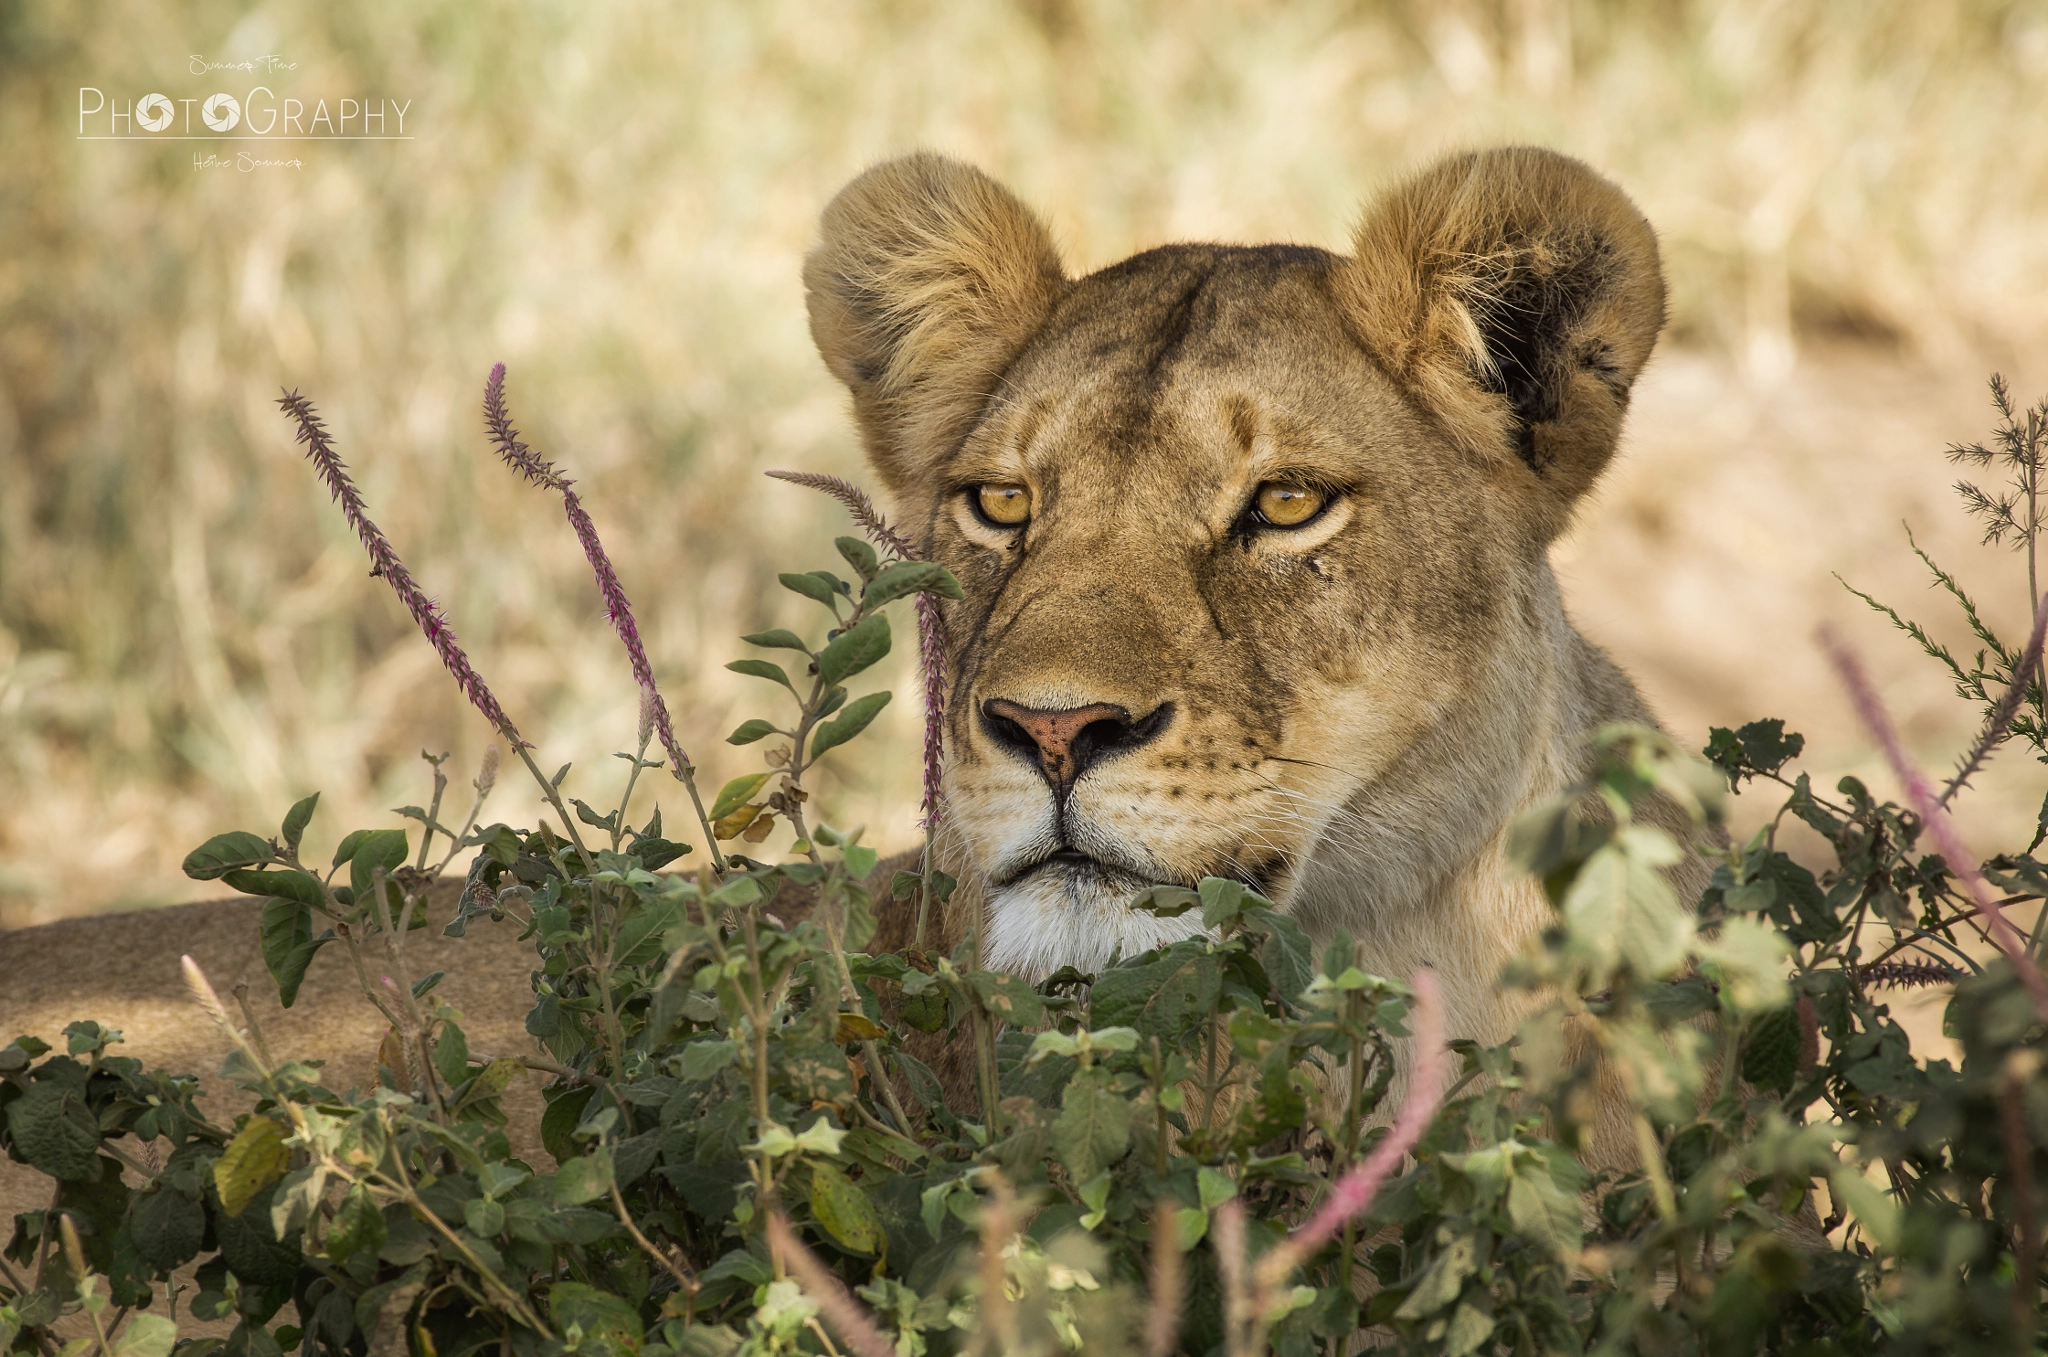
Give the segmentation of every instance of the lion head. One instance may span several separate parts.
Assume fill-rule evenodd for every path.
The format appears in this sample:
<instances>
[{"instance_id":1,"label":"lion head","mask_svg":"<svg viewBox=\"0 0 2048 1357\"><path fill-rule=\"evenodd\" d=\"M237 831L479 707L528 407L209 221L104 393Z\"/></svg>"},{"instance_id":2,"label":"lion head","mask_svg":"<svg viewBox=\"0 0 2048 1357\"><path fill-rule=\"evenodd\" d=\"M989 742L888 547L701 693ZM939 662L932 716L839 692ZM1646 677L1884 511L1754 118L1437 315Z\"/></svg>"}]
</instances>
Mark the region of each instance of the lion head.
<instances>
[{"instance_id":1,"label":"lion head","mask_svg":"<svg viewBox=\"0 0 2048 1357\"><path fill-rule=\"evenodd\" d=\"M868 455L921 547L956 573L966 596L945 614L951 666L945 813L950 845L983 895L989 963L1036 974L1066 963L1088 968L1195 928L1126 907L1143 885L1234 876L1283 903L1318 932L1374 940L1384 964L1497 953L1539 926L1541 898L1506 882L1500 846L1514 811L1577 773L1585 734L1604 720L1644 716L1631 687L1565 620L1547 550L1614 452L1629 393L1662 325L1664 293L1653 231L1620 191L1575 160L1539 149L1456 155L1398 185L1367 209L1348 256L1300 245L1167 245L1074 279L1042 222L976 169L925 153L882 164L856 179L828 206L806 273L812 332L830 370L849 387Z\"/></svg>"}]
</instances>

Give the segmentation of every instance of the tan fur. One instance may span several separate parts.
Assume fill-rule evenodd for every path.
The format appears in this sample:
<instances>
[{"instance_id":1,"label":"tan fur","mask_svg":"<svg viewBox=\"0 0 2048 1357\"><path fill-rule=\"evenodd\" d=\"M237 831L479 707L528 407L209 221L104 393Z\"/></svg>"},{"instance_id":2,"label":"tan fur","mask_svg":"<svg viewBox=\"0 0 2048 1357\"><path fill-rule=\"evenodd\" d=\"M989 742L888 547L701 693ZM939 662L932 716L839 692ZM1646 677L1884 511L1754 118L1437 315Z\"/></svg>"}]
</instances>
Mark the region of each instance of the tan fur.
<instances>
[{"instance_id":1,"label":"tan fur","mask_svg":"<svg viewBox=\"0 0 2048 1357\"><path fill-rule=\"evenodd\" d=\"M1664 295L1654 234L1621 192L1576 161L1526 147L1453 157L1392 188L1366 211L1349 258L1305 247L1167 246L1067 282L1034 215L976 171L926 155L882 165L852 182L829 207L806 271L814 334L828 367L848 382L867 449L922 548L955 570L967 596L945 610L952 666L943 854L965 884L941 931L950 942L983 910L991 963L1038 975L1187 935L1193 924L1132 914L1123 903L1142 884L1235 875L1279 900L1319 938L1350 933L1374 970L1398 978L1427 963L1442 974L1452 1032L1492 1042L1511 1034L1527 1004L1496 977L1551 916L1539 889L1505 860L1508 825L1583 772L1588 735L1607 721L1651 719L1633 686L1567 619L1546 551L1613 453L1629 393L1662 324ZM1160 718L1155 734L1096 763L1060 794L989 712L991 702L1046 712L1105 704ZM1335 495L1324 515L1300 529L1243 531L1247 505L1265 480L1307 482ZM1034 517L1016 532L977 519L970 492L985 481L1030 486Z\"/></svg>"}]
</instances>

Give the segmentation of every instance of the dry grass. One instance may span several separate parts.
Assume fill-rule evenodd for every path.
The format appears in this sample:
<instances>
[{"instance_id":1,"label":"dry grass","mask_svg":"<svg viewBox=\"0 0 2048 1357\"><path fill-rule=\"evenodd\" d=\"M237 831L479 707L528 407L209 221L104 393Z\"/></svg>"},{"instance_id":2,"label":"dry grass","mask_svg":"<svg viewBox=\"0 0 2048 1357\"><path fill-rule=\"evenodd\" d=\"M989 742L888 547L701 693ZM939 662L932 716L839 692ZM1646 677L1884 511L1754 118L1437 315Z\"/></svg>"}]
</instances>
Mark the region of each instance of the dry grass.
<instances>
[{"instance_id":1,"label":"dry grass","mask_svg":"<svg viewBox=\"0 0 2048 1357\"><path fill-rule=\"evenodd\" d=\"M1827 767L1861 758L1806 651L1817 611L1847 615L1831 567L1917 598L1892 521L1951 522L1937 447L1982 432L1979 370L2004 365L2032 395L2048 369L2048 5L1925 0L1410 3L910 3L521 6L487 20L461 4L234 5L194 2L0 8L0 113L10 162L0 197L0 926L193 894L175 868L183 848L214 828L267 823L295 794L325 789L316 838L421 795L422 745L474 766L485 737L323 501L269 400L287 383L321 401L379 516L545 756L598 768L634 728L635 696L573 542L545 497L519 488L484 452L477 406L484 371L502 357L533 440L580 477L637 603L688 746L719 775L739 768L717 741L759 695L718 665L783 610L771 569L818 556L833 509L755 474L774 465L858 473L841 399L808 347L797 272L820 204L868 160L918 144L976 159L1047 210L1075 264L1092 267L1171 236L1337 242L1366 190L1442 147L1524 138L1585 155L1632 191L1666 240L1677 350L1646 379L1629 462L1566 550L1574 601L1682 728L1774 711L1814 728ZM188 54L236 61L275 51L299 68L266 81L282 94L411 98L415 142L302 147L303 171L194 172L189 147L74 141L76 87L200 96L257 82L187 74ZM900 672L886 765L825 799L891 842L909 837L917 702ZM1933 680L1866 631L1930 753L1967 729ZM1932 540L1980 572L1962 528Z\"/></svg>"}]
</instances>

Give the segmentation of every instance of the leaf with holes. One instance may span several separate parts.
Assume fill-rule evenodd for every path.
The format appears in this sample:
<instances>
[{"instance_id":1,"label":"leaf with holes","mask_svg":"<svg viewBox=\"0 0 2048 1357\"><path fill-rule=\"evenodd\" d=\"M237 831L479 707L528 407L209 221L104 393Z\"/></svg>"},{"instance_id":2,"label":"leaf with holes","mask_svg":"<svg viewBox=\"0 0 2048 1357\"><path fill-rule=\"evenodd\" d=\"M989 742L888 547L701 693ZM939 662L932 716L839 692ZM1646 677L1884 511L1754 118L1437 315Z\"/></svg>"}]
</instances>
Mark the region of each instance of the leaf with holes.
<instances>
[{"instance_id":1,"label":"leaf with holes","mask_svg":"<svg viewBox=\"0 0 2048 1357\"><path fill-rule=\"evenodd\" d=\"M874 1206L864 1192L834 1166L822 1162L813 1164L809 1200L814 1217L837 1242L851 1252L864 1255L879 1255L886 1246L886 1235Z\"/></svg>"}]
</instances>

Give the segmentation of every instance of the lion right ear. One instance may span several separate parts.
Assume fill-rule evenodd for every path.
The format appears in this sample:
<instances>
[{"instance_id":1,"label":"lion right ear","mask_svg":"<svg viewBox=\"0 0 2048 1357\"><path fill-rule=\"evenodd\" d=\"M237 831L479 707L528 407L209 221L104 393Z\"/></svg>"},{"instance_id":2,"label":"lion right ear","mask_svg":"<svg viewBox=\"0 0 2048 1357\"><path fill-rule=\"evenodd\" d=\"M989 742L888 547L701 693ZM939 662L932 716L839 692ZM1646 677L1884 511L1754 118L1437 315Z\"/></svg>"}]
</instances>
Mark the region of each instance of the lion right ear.
<instances>
[{"instance_id":1,"label":"lion right ear","mask_svg":"<svg viewBox=\"0 0 2048 1357\"><path fill-rule=\"evenodd\" d=\"M1016 197L978 170L927 152L876 165L848 184L823 211L820 243L806 259L804 272L811 333L829 369L849 387L870 459L892 490L901 490L931 470L977 422L1004 370L1045 322L1067 282L1048 230Z\"/></svg>"},{"instance_id":2,"label":"lion right ear","mask_svg":"<svg viewBox=\"0 0 2048 1357\"><path fill-rule=\"evenodd\" d=\"M1369 208L1355 238L1354 257L1339 265L1333 281L1351 325L1365 347L1493 478L1514 488L1546 536L1563 530L1573 503L1592 485L1614 452L1632 384L1648 358L1664 319L1664 289L1655 234L1621 190L1578 161L1551 151L1520 146L1450 157L1392 189Z\"/></svg>"}]
</instances>

